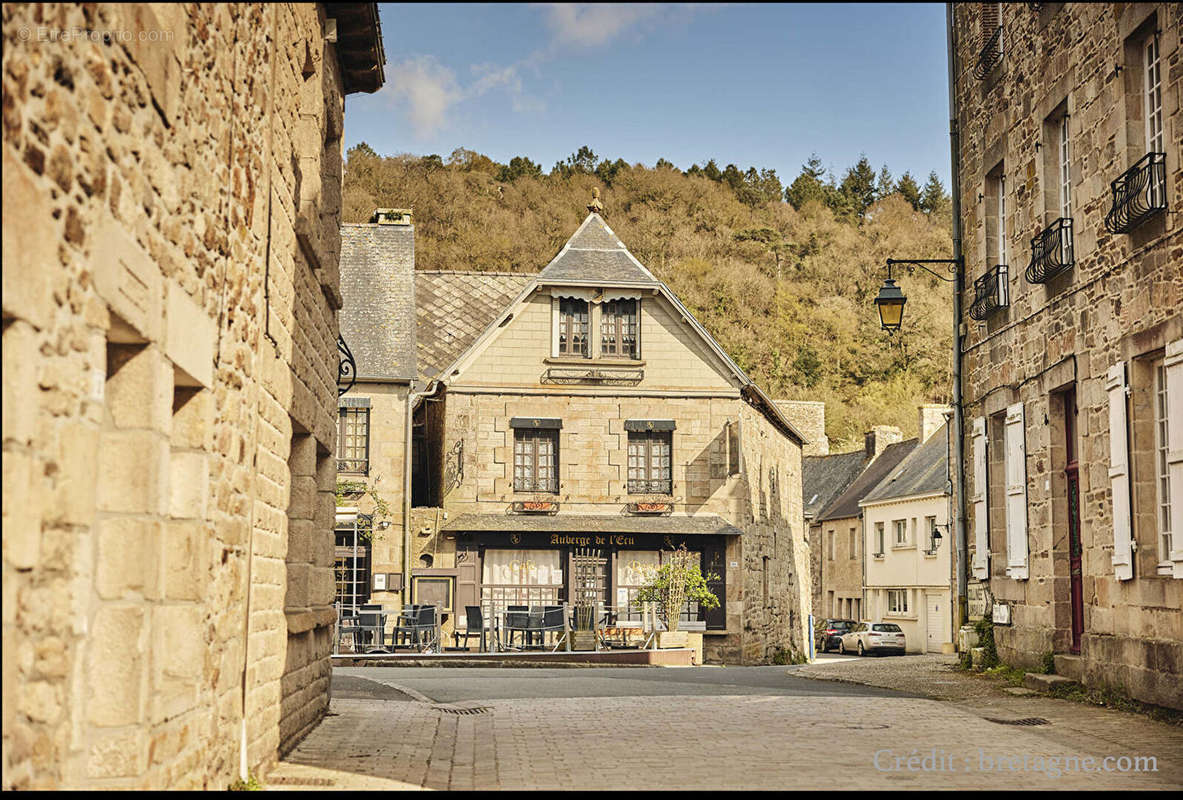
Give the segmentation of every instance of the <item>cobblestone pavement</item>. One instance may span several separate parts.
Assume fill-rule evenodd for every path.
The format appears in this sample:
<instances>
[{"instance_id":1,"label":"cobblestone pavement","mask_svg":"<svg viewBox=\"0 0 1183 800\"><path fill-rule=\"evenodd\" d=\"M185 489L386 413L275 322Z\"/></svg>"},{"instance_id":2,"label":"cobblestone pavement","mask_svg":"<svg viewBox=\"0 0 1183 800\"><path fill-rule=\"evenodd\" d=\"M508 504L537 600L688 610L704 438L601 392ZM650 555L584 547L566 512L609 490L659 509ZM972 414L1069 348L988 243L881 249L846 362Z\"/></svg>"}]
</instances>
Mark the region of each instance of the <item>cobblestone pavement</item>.
<instances>
[{"instance_id":1,"label":"cobblestone pavement","mask_svg":"<svg viewBox=\"0 0 1183 800\"><path fill-rule=\"evenodd\" d=\"M869 696L841 683L831 683L832 693L735 693L726 682L718 682L715 694L687 694L675 685L669 694L562 697L493 697L438 703L409 685L381 700L382 690L364 691L354 670L352 688L334 697L330 715L267 777L272 788L575 789L806 789L839 788L1030 789L1183 788L1183 730L1122 713L1040 698L977 695L946 702L884 692ZM1155 757L1157 771L1083 773L1079 768L1055 775L1064 758L1094 759L1098 771L1108 756L1114 770L1138 755ZM782 670L791 680L808 671L834 676L832 669L858 672L906 668L861 666L864 662L838 662ZM1050 720L1048 725L1033 727L1001 725L985 717L1011 720L1035 715ZM482 670L464 670L463 680L473 682L473 697L481 697ZM386 688L399 687L397 669L373 675ZM923 666L920 659L900 659L940 677L946 680L939 663ZM587 670L566 670L574 688ZM729 679L740 681L744 668L731 668ZM538 681L564 681L563 677L539 674ZM653 672L652 681L676 671Z\"/></svg>"}]
</instances>

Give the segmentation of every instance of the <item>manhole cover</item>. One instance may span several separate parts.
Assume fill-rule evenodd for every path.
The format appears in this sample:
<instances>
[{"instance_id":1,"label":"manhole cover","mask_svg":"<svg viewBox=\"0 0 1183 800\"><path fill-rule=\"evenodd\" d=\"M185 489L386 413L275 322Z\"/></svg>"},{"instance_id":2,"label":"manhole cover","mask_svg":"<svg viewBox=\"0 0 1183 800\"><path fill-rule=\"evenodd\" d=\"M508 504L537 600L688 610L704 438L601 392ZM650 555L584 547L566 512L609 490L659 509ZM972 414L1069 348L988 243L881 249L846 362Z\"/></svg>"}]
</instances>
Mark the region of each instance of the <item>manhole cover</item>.
<instances>
[{"instance_id":1,"label":"manhole cover","mask_svg":"<svg viewBox=\"0 0 1183 800\"><path fill-rule=\"evenodd\" d=\"M306 777L284 776L274 777L265 782L269 784L282 785L309 786L330 786L334 785L334 780L327 778Z\"/></svg>"},{"instance_id":2,"label":"manhole cover","mask_svg":"<svg viewBox=\"0 0 1183 800\"><path fill-rule=\"evenodd\" d=\"M436 706L435 709L443 713L457 715L470 715L483 714L492 711L492 707L475 707L461 708Z\"/></svg>"},{"instance_id":3,"label":"manhole cover","mask_svg":"<svg viewBox=\"0 0 1183 800\"><path fill-rule=\"evenodd\" d=\"M1032 717L1013 720L1007 720L992 718L984 718L987 720L999 724L1017 726L1038 726L1051 724L1049 721L1043 718Z\"/></svg>"}]
</instances>

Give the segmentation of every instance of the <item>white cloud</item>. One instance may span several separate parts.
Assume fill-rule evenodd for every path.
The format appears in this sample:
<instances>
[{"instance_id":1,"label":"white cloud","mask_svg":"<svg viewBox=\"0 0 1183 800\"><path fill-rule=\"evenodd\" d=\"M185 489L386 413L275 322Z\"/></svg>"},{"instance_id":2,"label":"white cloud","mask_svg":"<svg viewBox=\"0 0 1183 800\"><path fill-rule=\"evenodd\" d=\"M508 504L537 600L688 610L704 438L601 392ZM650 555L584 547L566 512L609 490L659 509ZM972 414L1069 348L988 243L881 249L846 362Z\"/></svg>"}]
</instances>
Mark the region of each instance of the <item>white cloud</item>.
<instances>
[{"instance_id":1,"label":"white cloud","mask_svg":"<svg viewBox=\"0 0 1183 800\"><path fill-rule=\"evenodd\" d=\"M390 70L388 91L395 104L407 106L407 115L416 134L422 138L428 137L444 124L449 108L464 98L453 72L430 56L418 56L403 61Z\"/></svg>"},{"instance_id":2,"label":"white cloud","mask_svg":"<svg viewBox=\"0 0 1183 800\"><path fill-rule=\"evenodd\" d=\"M555 45L577 45L591 47L604 45L628 29L659 14L661 6L654 3L553 3L544 5L547 12L547 23L551 29Z\"/></svg>"}]
</instances>

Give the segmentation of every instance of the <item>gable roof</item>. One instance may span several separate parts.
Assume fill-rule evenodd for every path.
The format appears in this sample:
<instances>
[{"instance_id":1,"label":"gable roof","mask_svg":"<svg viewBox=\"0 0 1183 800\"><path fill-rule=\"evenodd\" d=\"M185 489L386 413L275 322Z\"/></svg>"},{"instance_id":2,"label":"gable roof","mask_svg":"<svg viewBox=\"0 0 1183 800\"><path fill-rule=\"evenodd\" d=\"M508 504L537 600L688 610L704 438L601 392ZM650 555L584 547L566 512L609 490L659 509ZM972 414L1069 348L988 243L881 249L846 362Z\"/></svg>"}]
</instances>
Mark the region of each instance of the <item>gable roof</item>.
<instances>
[{"instance_id":1,"label":"gable roof","mask_svg":"<svg viewBox=\"0 0 1183 800\"><path fill-rule=\"evenodd\" d=\"M838 494L848 488L863 470L867 463L866 450L857 450L852 452L819 456L810 456L803 458L802 473L803 510L806 519L812 519Z\"/></svg>"},{"instance_id":2,"label":"gable roof","mask_svg":"<svg viewBox=\"0 0 1183 800\"><path fill-rule=\"evenodd\" d=\"M416 322L416 339L419 379L425 382L437 377L457 360L533 280L533 275L514 273L447 271L419 271L415 273L414 299Z\"/></svg>"},{"instance_id":3,"label":"gable roof","mask_svg":"<svg viewBox=\"0 0 1183 800\"><path fill-rule=\"evenodd\" d=\"M859 503L873 489L917 446L919 440L914 438L905 441L888 445L867 467L852 484L817 515L816 521L824 521L858 516L860 512Z\"/></svg>"},{"instance_id":4,"label":"gable roof","mask_svg":"<svg viewBox=\"0 0 1183 800\"><path fill-rule=\"evenodd\" d=\"M948 447L947 436L948 424L946 423L906 457L862 499L861 505L898 498L940 493L948 490Z\"/></svg>"},{"instance_id":5,"label":"gable roof","mask_svg":"<svg viewBox=\"0 0 1183 800\"><path fill-rule=\"evenodd\" d=\"M599 214L593 211L585 219L559 252L538 276L541 282L556 282L632 284L656 285L660 283L628 250Z\"/></svg>"},{"instance_id":6,"label":"gable roof","mask_svg":"<svg viewBox=\"0 0 1183 800\"><path fill-rule=\"evenodd\" d=\"M410 225L375 224L341 224L340 282L343 305L339 315L340 333L355 358L357 378L404 381L414 378L416 368L413 284L414 262L414 228Z\"/></svg>"}]
</instances>

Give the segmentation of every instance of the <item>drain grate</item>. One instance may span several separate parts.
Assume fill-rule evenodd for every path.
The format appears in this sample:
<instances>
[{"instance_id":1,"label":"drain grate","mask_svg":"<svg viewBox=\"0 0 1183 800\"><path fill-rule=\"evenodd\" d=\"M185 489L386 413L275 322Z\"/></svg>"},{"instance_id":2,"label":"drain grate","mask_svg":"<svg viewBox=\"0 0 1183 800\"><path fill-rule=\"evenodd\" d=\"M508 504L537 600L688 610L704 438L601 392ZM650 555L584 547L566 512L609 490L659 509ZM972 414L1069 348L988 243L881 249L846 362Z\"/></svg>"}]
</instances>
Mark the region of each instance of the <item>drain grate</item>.
<instances>
[{"instance_id":1,"label":"drain grate","mask_svg":"<svg viewBox=\"0 0 1183 800\"><path fill-rule=\"evenodd\" d=\"M455 715L472 715L488 713L492 711L492 707L473 707L459 708L453 707L435 706L434 709L443 713Z\"/></svg>"},{"instance_id":2,"label":"drain grate","mask_svg":"<svg viewBox=\"0 0 1183 800\"><path fill-rule=\"evenodd\" d=\"M1043 718L1033 717L1025 718L1013 720L1008 720L992 718L984 718L987 720L999 724L1015 726L1040 726L1050 724L1049 720Z\"/></svg>"},{"instance_id":3,"label":"drain grate","mask_svg":"<svg viewBox=\"0 0 1183 800\"><path fill-rule=\"evenodd\" d=\"M331 786L335 785L334 780L327 778L307 777L285 776L277 776L269 779L265 782L269 784L282 785L307 786Z\"/></svg>"}]
</instances>

